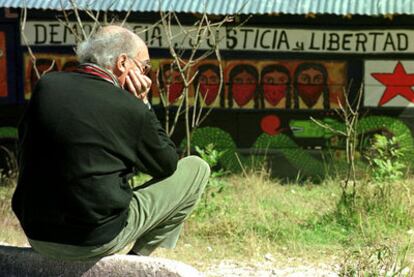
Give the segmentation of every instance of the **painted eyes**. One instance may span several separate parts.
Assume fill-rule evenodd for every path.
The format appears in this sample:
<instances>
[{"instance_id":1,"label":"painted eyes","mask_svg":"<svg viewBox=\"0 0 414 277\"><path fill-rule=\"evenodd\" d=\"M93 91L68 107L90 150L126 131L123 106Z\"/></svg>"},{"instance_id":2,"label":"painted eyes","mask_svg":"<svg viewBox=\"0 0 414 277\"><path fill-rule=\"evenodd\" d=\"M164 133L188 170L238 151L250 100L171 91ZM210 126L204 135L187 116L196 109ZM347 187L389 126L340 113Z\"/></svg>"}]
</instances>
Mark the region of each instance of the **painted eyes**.
<instances>
[{"instance_id":1,"label":"painted eyes","mask_svg":"<svg viewBox=\"0 0 414 277\"><path fill-rule=\"evenodd\" d=\"M276 78L270 77L266 77L263 79L263 83L266 84L272 85L279 84L286 84L288 81L289 80L285 77Z\"/></svg>"},{"instance_id":2,"label":"painted eyes","mask_svg":"<svg viewBox=\"0 0 414 277\"><path fill-rule=\"evenodd\" d=\"M321 74L317 74L313 76L309 75L304 73L299 76L299 79L300 83L305 84L322 84L323 82L323 76Z\"/></svg>"},{"instance_id":3,"label":"painted eyes","mask_svg":"<svg viewBox=\"0 0 414 277\"><path fill-rule=\"evenodd\" d=\"M236 77L233 81L234 84L256 84L256 81L254 79L250 78L244 79L245 78Z\"/></svg>"},{"instance_id":4,"label":"painted eyes","mask_svg":"<svg viewBox=\"0 0 414 277\"><path fill-rule=\"evenodd\" d=\"M219 82L218 78L215 76L210 77L200 76L199 82L203 84L218 84Z\"/></svg>"}]
</instances>

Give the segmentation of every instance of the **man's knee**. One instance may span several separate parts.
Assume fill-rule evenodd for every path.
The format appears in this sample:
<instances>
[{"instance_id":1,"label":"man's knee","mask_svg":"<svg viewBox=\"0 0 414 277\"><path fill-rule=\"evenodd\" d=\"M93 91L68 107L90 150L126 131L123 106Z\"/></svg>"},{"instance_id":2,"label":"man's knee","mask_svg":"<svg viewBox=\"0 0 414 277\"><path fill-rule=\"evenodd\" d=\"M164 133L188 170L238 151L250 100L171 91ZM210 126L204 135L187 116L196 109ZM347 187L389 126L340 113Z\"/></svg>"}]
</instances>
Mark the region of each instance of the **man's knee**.
<instances>
[{"instance_id":1,"label":"man's knee","mask_svg":"<svg viewBox=\"0 0 414 277\"><path fill-rule=\"evenodd\" d=\"M197 169L196 171L200 171L200 172L207 177L204 178L208 178L210 175L210 167L206 161L197 156L188 156L178 161L186 168L191 167Z\"/></svg>"},{"instance_id":2,"label":"man's knee","mask_svg":"<svg viewBox=\"0 0 414 277\"><path fill-rule=\"evenodd\" d=\"M179 161L179 166L177 167L181 170L188 172L185 174L189 174L192 176L187 180L191 180L188 185L191 185L194 192L194 194L201 194L204 190L208 182L210 175L210 168L207 162L197 156L187 156Z\"/></svg>"}]
</instances>

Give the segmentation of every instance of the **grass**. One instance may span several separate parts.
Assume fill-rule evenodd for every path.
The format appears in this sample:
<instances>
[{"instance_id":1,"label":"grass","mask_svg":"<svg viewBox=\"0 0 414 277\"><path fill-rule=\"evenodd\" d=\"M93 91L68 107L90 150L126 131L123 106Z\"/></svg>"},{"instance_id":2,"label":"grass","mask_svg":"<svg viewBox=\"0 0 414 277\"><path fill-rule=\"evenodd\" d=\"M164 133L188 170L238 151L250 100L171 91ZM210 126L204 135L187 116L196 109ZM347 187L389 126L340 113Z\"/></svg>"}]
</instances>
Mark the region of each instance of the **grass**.
<instances>
[{"instance_id":1,"label":"grass","mask_svg":"<svg viewBox=\"0 0 414 277\"><path fill-rule=\"evenodd\" d=\"M401 260L401 251L407 250L403 263L412 261L414 251L409 246L413 235L411 230L414 226L414 207L411 201L413 194L412 189L414 180L410 179L393 184L393 192L391 196L391 206L381 209L381 202L374 207L371 202L376 199L366 200L366 196L373 192L375 184L367 184L363 195L357 201L355 213L351 215L344 213L342 208L338 205L341 195L337 180L326 181L319 185L309 184L293 184L283 185L279 182L257 174L250 174L246 176L233 176L227 179L226 190L209 200L208 206L200 206L187 222L178 248L174 251L164 251L158 252L171 258L183 260L191 264L201 260L213 263L217 260L228 259L250 261L260 261L269 252L283 264L291 257L301 257L300 262L306 261L313 263L330 261L334 263L342 263L345 267L364 257L369 257L378 254L379 249L389 249L387 262ZM368 268L369 261L365 261L365 268Z\"/></svg>"},{"instance_id":2,"label":"grass","mask_svg":"<svg viewBox=\"0 0 414 277\"><path fill-rule=\"evenodd\" d=\"M265 255L270 254L279 265L289 265L324 262L342 264L344 276L361 276L358 270L372 272L398 264L400 268L410 265L414 255L414 251L410 246L414 231L414 179L408 179L392 184L386 203L378 201L376 184L362 182L353 212L351 213L339 205L341 194L337 179L327 180L317 185L311 183L291 184L281 184L278 180L270 179L265 172L253 172L245 176L235 175L220 179L225 183L223 191L201 201L187 222L176 249L172 250L157 250L154 255L180 260L202 269L221 260L234 260L243 261L247 263L264 260ZM0 240L12 244L25 244L26 240L10 209L10 199L13 187L0 187ZM387 258L382 262L371 258L381 256ZM300 257L295 263L294 257Z\"/></svg>"},{"instance_id":3,"label":"grass","mask_svg":"<svg viewBox=\"0 0 414 277\"><path fill-rule=\"evenodd\" d=\"M5 242L14 245L26 245L27 241L25 236L16 217L14 215L11 209L11 205L10 201L14 190L14 185L9 184L6 186L0 186L0 242Z\"/></svg>"}]
</instances>

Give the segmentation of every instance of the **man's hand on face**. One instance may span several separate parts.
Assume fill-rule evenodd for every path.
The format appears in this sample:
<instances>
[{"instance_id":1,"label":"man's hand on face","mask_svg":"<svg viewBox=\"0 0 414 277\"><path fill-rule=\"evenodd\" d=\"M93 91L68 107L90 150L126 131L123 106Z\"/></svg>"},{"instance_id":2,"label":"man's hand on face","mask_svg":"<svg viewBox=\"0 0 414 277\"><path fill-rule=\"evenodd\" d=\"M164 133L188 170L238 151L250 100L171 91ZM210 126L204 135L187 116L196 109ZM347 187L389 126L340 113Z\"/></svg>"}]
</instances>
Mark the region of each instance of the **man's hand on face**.
<instances>
[{"instance_id":1,"label":"man's hand on face","mask_svg":"<svg viewBox=\"0 0 414 277\"><path fill-rule=\"evenodd\" d=\"M150 78L144 75L137 69L130 69L125 79L126 85L126 89L135 96L139 99L140 99L146 104L148 103L148 99L147 96L151 86L152 82Z\"/></svg>"}]
</instances>

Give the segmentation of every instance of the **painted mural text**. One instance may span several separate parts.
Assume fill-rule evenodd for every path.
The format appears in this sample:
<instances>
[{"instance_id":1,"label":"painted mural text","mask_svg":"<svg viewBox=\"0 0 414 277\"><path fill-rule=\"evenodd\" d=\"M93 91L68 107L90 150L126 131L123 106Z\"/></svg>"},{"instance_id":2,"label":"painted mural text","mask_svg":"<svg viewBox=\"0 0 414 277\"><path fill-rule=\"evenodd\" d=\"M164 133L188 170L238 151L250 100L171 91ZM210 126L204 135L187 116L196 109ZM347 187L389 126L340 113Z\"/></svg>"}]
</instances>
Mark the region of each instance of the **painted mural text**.
<instances>
[{"instance_id":1,"label":"painted mural text","mask_svg":"<svg viewBox=\"0 0 414 277\"><path fill-rule=\"evenodd\" d=\"M339 34L335 32L324 32L320 33L312 32L308 48L311 50L344 51L355 52L375 52L406 51L409 45L409 39L407 34L403 32L381 32L345 32Z\"/></svg>"},{"instance_id":2,"label":"painted mural text","mask_svg":"<svg viewBox=\"0 0 414 277\"><path fill-rule=\"evenodd\" d=\"M215 30L214 39L211 35L200 45L200 49L207 49L213 47L213 40L220 41L220 48L224 50L269 51L293 52L338 53L393 53L397 52L404 53L414 53L414 30L381 30L377 29L367 30L343 30L275 28L242 27L237 29L226 27ZM25 30L31 44L36 46L49 45L75 45L75 39L68 28L57 22L33 21L27 23ZM158 48L168 48L170 44L162 27L148 24L131 23L130 27L145 40L149 47ZM178 47L191 48L199 42L195 38L200 38L189 27L185 27L188 35L186 37L178 26L171 26L171 30L174 35L173 46ZM93 23L84 23L87 34L92 30Z\"/></svg>"}]
</instances>

